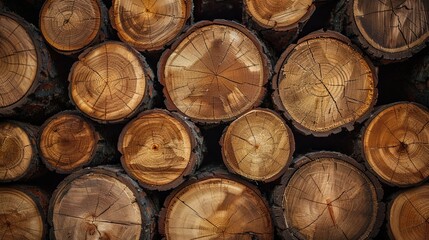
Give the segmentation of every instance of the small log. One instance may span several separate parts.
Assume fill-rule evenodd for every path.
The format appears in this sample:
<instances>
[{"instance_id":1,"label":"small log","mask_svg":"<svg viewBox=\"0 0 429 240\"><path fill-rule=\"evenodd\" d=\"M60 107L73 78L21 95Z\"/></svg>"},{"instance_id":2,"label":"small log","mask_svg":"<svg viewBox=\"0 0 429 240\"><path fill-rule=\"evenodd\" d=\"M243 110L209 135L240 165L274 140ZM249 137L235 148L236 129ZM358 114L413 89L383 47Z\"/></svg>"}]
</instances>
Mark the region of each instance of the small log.
<instances>
[{"instance_id":1,"label":"small log","mask_svg":"<svg viewBox=\"0 0 429 240\"><path fill-rule=\"evenodd\" d=\"M242 8L243 0L193 0L194 4L194 16L196 21L207 20L213 20L217 19L221 16L222 19L233 20L238 22L242 20Z\"/></svg>"},{"instance_id":2,"label":"small log","mask_svg":"<svg viewBox=\"0 0 429 240\"><path fill-rule=\"evenodd\" d=\"M405 60L424 48L429 39L429 23L427 20L429 17L429 2L425 0L403 0L381 1L349 0L344 0L339 2L336 10L335 17L334 27L340 30L345 30L350 37L364 49L372 57L378 60L382 64Z\"/></svg>"},{"instance_id":3,"label":"small log","mask_svg":"<svg viewBox=\"0 0 429 240\"><path fill-rule=\"evenodd\" d=\"M39 240L46 239L45 237L48 229L46 222L46 218L48 203L48 199L45 193L36 187L17 185L15 186L1 186L0 189L0 236L4 239L30 239Z\"/></svg>"},{"instance_id":4,"label":"small log","mask_svg":"<svg viewBox=\"0 0 429 240\"><path fill-rule=\"evenodd\" d=\"M122 153L121 161L122 165L127 173L132 177L137 180L142 187L152 190L167 190L176 187L184 181L189 174L193 173L201 163L204 150L203 139L199 130L194 124L178 114L169 112L165 110L157 109L143 112L124 127L119 137L118 144L118 150Z\"/></svg>"},{"instance_id":5,"label":"small log","mask_svg":"<svg viewBox=\"0 0 429 240\"><path fill-rule=\"evenodd\" d=\"M306 23L314 12L316 8L312 0L263 0L244 0L243 21L249 27L259 32L265 40L269 42L270 46L274 47L276 51L282 51L291 43L296 39Z\"/></svg>"},{"instance_id":6,"label":"small log","mask_svg":"<svg viewBox=\"0 0 429 240\"><path fill-rule=\"evenodd\" d=\"M150 108L152 104L152 99L155 93L153 89L153 73L147 64L143 56L135 50L124 43L113 41L108 41L87 49L80 54L78 61L73 64L68 79L70 83L69 88L69 93L73 104L88 117L100 123L113 123L120 122L132 117L141 110Z\"/></svg>"},{"instance_id":7,"label":"small log","mask_svg":"<svg viewBox=\"0 0 429 240\"><path fill-rule=\"evenodd\" d=\"M21 180L23 181L31 179L36 177L42 173L43 167L38 156L38 153L36 143L36 138L38 129L34 126L24 123L12 121L2 121L0 124L0 182L8 182Z\"/></svg>"},{"instance_id":8,"label":"small log","mask_svg":"<svg viewBox=\"0 0 429 240\"><path fill-rule=\"evenodd\" d=\"M222 148L222 156L225 164L230 171L251 180L266 182L274 181L284 173L292 161L292 157L295 147L294 136L290 129L281 117L276 113L268 109L255 109L246 113L235 120L226 128L220 141Z\"/></svg>"},{"instance_id":9,"label":"small log","mask_svg":"<svg viewBox=\"0 0 429 240\"><path fill-rule=\"evenodd\" d=\"M390 202L388 207L387 226L391 239L402 240L408 240L427 239L429 226L428 220L429 212L427 205L429 198L429 184L424 185L401 192Z\"/></svg>"},{"instance_id":10,"label":"small log","mask_svg":"<svg viewBox=\"0 0 429 240\"><path fill-rule=\"evenodd\" d=\"M127 175L119 167L109 166L87 168L76 172L70 175L61 182L53 194L49 207L48 220L51 226L50 239L152 239L154 234L155 226L155 208L153 203L144 191Z\"/></svg>"},{"instance_id":11,"label":"small log","mask_svg":"<svg viewBox=\"0 0 429 240\"><path fill-rule=\"evenodd\" d=\"M49 53L37 29L18 15L0 10L0 38L3 39L0 43L0 58L1 62L0 69L0 117L14 117L20 119L31 119L36 121L59 110L60 104L65 103L65 84L55 78L57 73L51 62Z\"/></svg>"},{"instance_id":12,"label":"small log","mask_svg":"<svg viewBox=\"0 0 429 240\"><path fill-rule=\"evenodd\" d=\"M112 25L117 31L119 38L123 41L129 44L140 51L148 51L163 50L165 46L171 44L174 39L182 32L188 21L192 21L191 15L193 7L192 0L173 0L151 1L113 0L109 13Z\"/></svg>"},{"instance_id":13,"label":"small log","mask_svg":"<svg viewBox=\"0 0 429 240\"><path fill-rule=\"evenodd\" d=\"M311 134L315 136L327 136L333 133L338 133L344 128L350 131L354 128L354 123L363 121L368 117L377 99L377 74L370 61L365 58L359 50L351 45L350 40L337 32L329 31L317 31L299 40L297 44L289 46L279 59L275 68L276 74L273 79L273 100L276 108L286 116L300 132L307 135Z\"/></svg>"},{"instance_id":14,"label":"small log","mask_svg":"<svg viewBox=\"0 0 429 240\"><path fill-rule=\"evenodd\" d=\"M40 133L38 137L38 147L41 158L49 170L64 174L69 174L85 166L94 166L111 162L115 154L114 148L103 138L101 134L96 131L92 124L83 118L81 114L76 111L64 111L53 116L46 121L41 127Z\"/></svg>"},{"instance_id":15,"label":"small log","mask_svg":"<svg viewBox=\"0 0 429 240\"><path fill-rule=\"evenodd\" d=\"M200 239L204 238L217 239L273 239L273 228L268 207L266 203L257 188L241 180L230 175L225 171L215 170L204 172L189 180L177 188L168 196L160 213L159 222L159 233L169 239Z\"/></svg>"},{"instance_id":16,"label":"small log","mask_svg":"<svg viewBox=\"0 0 429 240\"><path fill-rule=\"evenodd\" d=\"M406 75L408 81L413 86L407 86L408 95L408 99L415 102L422 104L428 108L429 108L429 47L423 56L421 56L412 59L415 60L407 66L412 66L412 70L407 71L411 75Z\"/></svg>"},{"instance_id":17,"label":"small log","mask_svg":"<svg viewBox=\"0 0 429 240\"><path fill-rule=\"evenodd\" d=\"M65 55L73 55L83 50L88 46L104 41L108 36L108 22L107 9L101 0L83 0L79 1L57 0L46 0L43 5L40 12L39 23L40 29L43 36L47 43L56 51Z\"/></svg>"},{"instance_id":18,"label":"small log","mask_svg":"<svg viewBox=\"0 0 429 240\"><path fill-rule=\"evenodd\" d=\"M158 77L164 88L165 101L168 109L182 113L194 121L200 123L215 123L231 121L241 114L259 105L262 101L266 91L265 86L270 75L270 65L264 52L262 43L246 28L234 22L221 20L199 22L192 27L174 43L171 49L164 52L160 60L158 70Z\"/></svg>"},{"instance_id":19,"label":"small log","mask_svg":"<svg viewBox=\"0 0 429 240\"><path fill-rule=\"evenodd\" d=\"M426 146L429 145L429 113L427 109L419 104L408 102L399 102L393 104L385 105L379 108L368 121L365 128L363 128L361 146L362 152L368 166L381 180L389 185L404 187L421 183L429 178L429 148Z\"/></svg>"},{"instance_id":20,"label":"small log","mask_svg":"<svg viewBox=\"0 0 429 240\"><path fill-rule=\"evenodd\" d=\"M294 166L284 174L281 180L281 184L276 187L272 194L273 202L272 212L278 234L284 239L367 239L375 237L384 218L384 205L381 201L383 195L383 191L380 184L374 176L369 173L353 159L342 154L333 152L314 152L298 158L294 162Z\"/></svg>"}]
</instances>

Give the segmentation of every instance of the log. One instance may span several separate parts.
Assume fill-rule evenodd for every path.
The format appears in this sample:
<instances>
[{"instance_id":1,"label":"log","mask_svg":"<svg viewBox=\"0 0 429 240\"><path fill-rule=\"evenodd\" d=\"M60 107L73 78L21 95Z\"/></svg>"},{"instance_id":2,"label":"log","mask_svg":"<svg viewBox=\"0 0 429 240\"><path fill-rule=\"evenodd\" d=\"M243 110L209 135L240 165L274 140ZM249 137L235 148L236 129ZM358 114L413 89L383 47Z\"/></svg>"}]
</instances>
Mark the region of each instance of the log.
<instances>
[{"instance_id":1,"label":"log","mask_svg":"<svg viewBox=\"0 0 429 240\"><path fill-rule=\"evenodd\" d=\"M266 182L274 181L284 173L292 161L292 157L295 147L294 136L290 129L282 118L272 110L259 108L250 111L244 114L235 120L225 129L220 142L222 149L223 162L232 173L238 174L250 180Z\"/></svg>"},{"instance_id":2,"label":"log","mask_svg":"<svg viewBox=\"0 0 429 240\"><path fill-rule=\"evenodd\" d=\"M48 204L48 199L45 193L38 188L30 186L19 185L11 186L0 186L0 197L1 201L0 208L1 215L0 216L0 234L3 239L29 239L40 240L45 239L47 231L46 217Z\"/></svg>"},{"instance_id":3,"label":"log","mask_svg":"<svg viewBox=\"0 0 429 240\"><path fill-rule=\"evenodd\" d=\"M65 95L65 84L56 79L56 72L51 62L49 53L37 29L32 25L17 15L6 11L0 11L0 38L4 39L0 43L0 58L1 62L0 69L0 117L13 117L17 119L30 119L37 121L59 110L60 106L66 102L63 96Z\"/></svg>"},{"instance_id":4,"label":"log","mask_svg":"<svg viewBox=\"0 0 429 240\"><path fill-rule=\"evenodd\" d=\"M118 150L122 154L121 161L123 167L130 176L139 182L142 187L152 190L168 190L176 187L184 181L188 175L192 174L201 163L205 149L202 136L198 128L191 122L178 114L159 109L145 111L126 125L119 136L118 145Z\"/></svg>"},{"instance_id":5,"label":"log","mask_svg":"<svg viewBox=\"0 0 429 240\"><path fill-rule=\"evenodd\" d=\"M406 75L408 81L412 86L408 86L407 90L408 94L408 98L412 101L422 104L429 108L429 51L426 51L424 55L412 59L416 61L413 61L409 66L413 66L412 70L408 72L410 75Z\"/></svg>"},{"instance_id":6,"label":"log","mask_svg":"<svg viewBox=\"0 0 429 240\"><path fill-rule=\"evenodd\" d=\"M421 186L409 189L398 193L394 199L389 204L388 210L387 225L390 238L398 240L406 240L427 239L428 234L427 233L429 225L427 220L429 212L427 207L427 203L429 200L429 185L427 184Z\"/></svg>"},{"instance_id":7,"label":"log","mask_svg":"<svg viewBox=\"0 0 429 240\"><path fill-rule=\"evenodd\" d=\"M0 182L23 181L29 180L41 175L44 168L41 163L38 154L36 142L36 138L38 129L30 124L13 121L1 121L0 126Z\"/></svg>"},{"instance_id":8,"label":"log","mask_svg":"<svg viewBox=\"0 0 429 240\"><path fill-rule=\"evenodd\" d=\"M371 63L358 49L351 45L350 40L337 32L329 31L317 31L302 38L295 44L288 47L277 62L275 69L276 74L273 79L273 86L274 92L272 96L275 106L279 110L292 122L295 128L305 135L324 136L339 132L344 128L350 131L354 128L354 124L364 121L369 115L377 99L377 74Z\"/></svg>"},{"instance_id":9,"label":"log","mask_svg":"<svg viewBox=\"0 0 429 240\"><path fill-rule=\"evenodd\" d=\"M48 220L51 226L50 239L152 239L154 234L155 226L155 207L153 203L146 193L127 175L119 167L109 166L100 166L102 167L88 168L73 173L62 181L54 192L49 205Z\"/></svg>"},{"instance_id":10,"label":"log","mask_svg":"<svg viewBox=\"0 0 429 240\"><path fill-rule=\"evenodd\" d=\"M261 194L254 186L230 175L226 172L217 169L204 172L189 180L176 189L168 196L160 213L159 222L159 233L167 239L200 239L204 238L217 239L273 239L273 229L270 215L268 207Z\"/></svg>"},{"instance_id":11,"label":"log","mask_svg":"<svg viewBox=\"0 0 429 240\"><path fill-rule=\"evenodd\" d=\"M47 43L56 51L65 55L74 55L82 51L88 46L101 42L108 38L109 34L108 29L108 16L107 9L101 0L85 0L76 2L67 0L46 0L43 5L40 12L39 23L40 29L43 36Z\"/></svg>"},{"instance_id":12,"label":"log","mask_svg":"<svg viewBox=\"0 0 429 240\"><path fill-rule=\"evenodd\" d=\"M144 57L134 49L123 43L114 41L108 41L87 49L79 55L79 60L74 63L70 71L68 79L70 83L69 88L69 94L73 104L88 117L100 123L114 123L121 122L132 117L139 111L152 107L152 99L155 93L153 89L153 73L147 64Z\"/></svg>"},{"instance_id":13,"label":"log","mask_svg":"<svg viewBox=\"0 0 429 240\"><path fill-rule=\"evenodd\" d=\"M312 0L267 0L263 1L259 0L243 0L243 22L250 28L254 29L277 51L282 51L291 43L296 39L306 23L314 12L316 8Z\"/></svg>"},{"instance_id":14,"label":"log","mask_svg":"<svg viewBox=\"0 0 429 240\"><path fill-rule=\"evenodd\" d=\"M384 205L381 201L383 195L383 191L380 184L374 176L368 172L353 159L343 154L332 152L313 152L295 159L293 167L283 175L280 185L276 186L272 194L273 201L272 214L279 236L285 239L367 239L375 237L384 218Z\"/></svg>"},{"instance_id":15,"label":"log","mask_svg":"<svg viewBox=\"0 0 429 240\"><path fill-rule=\"evenodd\" d=\"M266 91L265 86L270 75L270 64L265 54L263 45L251 32L241 25L230 21L220 20L212 21L203 21L193 25L186 33L176 40L171 49L165 51L159 62L158 71L158 78L163 86L166 106L170 111L178 111L197 123L208 124L231 121L241 114L261 104Z\"/></svg>"},{"instance_id":16,"label":"log","mask_svg":"<svg viewBox=\"0 0 429 240\"><path fill-rule=\"evenodd\" d=\"M342 29L372 57L382 64L405 60L424 48L429 39L429 23L427 20L429 17L429 2L425 0L403 0L381 1L347 0L339 1L336 11L336 20L333 25L339 25L334 27L339 30Z\"/></svg>"},{"instance_id":17,"label":"log","mask_svg":"<svg viewBox=\"0 0 429 240\"><path fill-rule=\"evenodd\" d=\"M109 12L110 18L113 28L117 30L118 37L123 41L129 44L140 51L148 51L163 50L166 45L170 45L186 26L187 22L192 22L192 0L174 0L152 1L144 1L138 2L131 0L112 0L112 6Z\"/></svg>"},{"instance_id":18,"label":"log","mask_svg":"<svg viewBox=\"0 0 429 240\"><path fill-rule=\"evenodd\" d=\"M193 0L194 6L194 15L196 21L207 20L213 20L221 18L224 19L237 21L238 22L242 20L241 14L242 12L242 8L243 0Z\"/></svg>"},{"instance_id":19,"label":"log","mask_svg":"<svg viewBox=\"0 0 429 240\"><path fill-rule=\"evenodd\" d=\"M107 142L99 132L95 130L94 126L88 121L78 111L64 111L51 117L41 126L37 145L40 153L40 157L49 170L64 174L69 174L85 166L94 166L111 162L116 152L113 147Z\"/></svg>"},{"instance_id":20,"label":"log","mask_svg":"<svg viewBox=\"0 0 429 240\"><path fill-rule=\"evenodd\" d=\"M380 180L389 185L404 187L419 184L429 178L429 117L429 111L424 107L418 104L410 102L400 102L382 106L371 116L362 132L361 149L369 169L371 169Z\"/></svg>"}]
</instances>

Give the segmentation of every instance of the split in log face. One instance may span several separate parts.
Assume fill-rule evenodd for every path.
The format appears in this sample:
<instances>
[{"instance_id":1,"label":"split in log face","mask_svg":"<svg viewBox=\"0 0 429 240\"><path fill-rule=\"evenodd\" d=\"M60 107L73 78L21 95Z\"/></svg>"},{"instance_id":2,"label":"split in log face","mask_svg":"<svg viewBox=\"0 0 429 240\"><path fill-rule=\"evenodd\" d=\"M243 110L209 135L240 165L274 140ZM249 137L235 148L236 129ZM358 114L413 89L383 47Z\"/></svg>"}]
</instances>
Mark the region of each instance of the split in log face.
<instances>
[{"instance_id":1,"label":"split in log face","mask_svg":"<svg viewBox=\"0 0 429 240\"><path fill-rule=\"evenodd\" d=\"M280 116L274 112L267 109L254 109L241 116L230 124L223 136L221 141L222 147L223 160L226 166L233 172L252 180L267 182L274 180L284 173L291 161L294 150L294 138L292 132Z\"/></svg>"},{"instance_id":2,"label":"split in log face","mask_svg":"<svg viewBox=\"0 0 429 240\"><path fill-rule=\"evenodd\" d=\"M32 142L27 132L19 126L13 123L9 122L0 123L0 181L8 181L17 179L23 176L27 172L30 165L33 160L33 156L35 153L33 147Z\"/></svg>"},{"instance_id":3,"label":"split in log face","mask_svg":"<svg viewBox=\"0 0 429 240\"><path fill-rule=\"evenodd\" d=\"M113 27L118 31L118 35L120 39L134 47L140 51L152 51L161 49L170 42L181 32L191 15L192 7L192 0L152 0L146 1L124 0L113 0L110 12L110 17Z\"/></svg>"},{"instance_id":4,"label":"split in log face","mask_svg":"<svg viewBox=\"0 0 429 240\"><path fill-rule=\"evenodd\" d=\"M180 115L157 109L144 112L135 119L130 122L123 130L119 138L118 149L122 154L121 163L125 170L144 187L149 189L166 190L177 186L185 180L184 176L188 175L193 172L201 160L202 150L196 138L195 125L186 121Z\"/></svg>"},{"instance_id":5,"label":"split in log face","mask_svg":"<svg viewBox=\"0 0 429 240\"><path fill-rule=\"evenodd\" d=\"M166 97L166 105L169 110L177 110L197 122L204 123L217 123L223 121L231 121L237 116L260 104L265 93L264 85L267 81L270 69L267 60L260 43L248 30L238 24L231 22L217 20L213 22L204 21L196 24L183 36L178 40L171 50L165 52L160 61L160 66L158 70L159 78L164 87L164 93Z\"/></svg>"},{"instance_id":6,"label":"split in log face","mask_svg":"<svg viewBox=\"0 0 429 240\"><path fill-rule=\"evenodd\" d=\"M72 53L83 49L95 40L100 30L102 18L101 15L100 2L97 0L49 0L45 1L40 13L40 28L43 35L46 40L52 47L61 52L66 53Z\"/></svg>"},{"instance_id":7,"label":"split in log face","mask_svg":"<svg viewBox=\"0 0 429 240\"><path fill-rule=\"evenodd\" d=\"M45 213L41 211L41 207L36 203L33 198L26 193L17 189L9 187L1 187L0 190L0 235L4 240L23 239L39 240L44 239L45 231L45 225L44 220Z\"/></svg>"},{"instance_id":8,"label":"split in log face","mask_svg":"<svg viewBox=\"0 0 429 240\"><path fill-rule=\"evenodd\" d=\"M37 81L36 77L40 70L39 61L39 54L33 41L26 28L11 15L3 12L0 12L0 68L0 110L3 108L12 108L19 103L21 99L25 98L36 86Z\"/></svg>"},{"instance_id":9,"label":"split in log face","mask_svg":"<svg viewBox=\"0 0 429 240\"><path fill-rule=\"evenodd\" d=\"M404 240L427 239L428 235L429 223L428 221L429 217L428 203L429 199L429 186L428 184L399 193L390 205L388 220L388 227L392 235L390 239Z\"/></svg>"},{"instance_id":10,"label":"split in log face","mask_svg":"<svg viewBox=\"0 0 429 240\"><path fill-rule=\"evenodd\" d=\"M141 106L150 102L152 93L152 73L141 54L125 44L118 42L109 41L90 48L82 53L79 57L79 61L75 62L70 72L69 77L70 84L69 88L71 99L78 109L94 120L103 123L108 123L119 122L132 116Z\"/></svg>"},{"instance_id":11,"label":"split in log face","mask_svg":"<svg viewBox=\"0 0 429 240\"><path fill-rule=\"evenodd\" d=\"M313 2L312 0L246 0L244 1L246 10L249 14L260 26L278 31L283 31L292 28L296 27L297 23L303 18L307 15L313 13L308 9L312 6Z\"/></svg>"},{"instance_id":12,"label":"split in log face","mask_svg":"<svg viewBox=\"0 0 429 240\"><path fill-rule=\"evenodd\" d=\"M272 223L268 208L257 190L250 187L237 181L222 177L210 177L188 184L173 192L166 201L165 208L161 214L160 226L160 233L166 236L166 239L200 239L204 238L215 239L273 239Z\"/></svg>"},{"instance_id":13,"label":"split in log face","mask_svg":"<svg viewBox=\"0 0 429 240\"><path fill-rule=\"evenodd\" d=\"M342 127L352 130L354 123L363 121L369 114L377 98L377 78L370 62L363 57L360 52L351 46L348 39L336 32L316 32L300 40L297 45L293 45L287 49L279 60L276 67L277 77L274 78L273 87L275 91L273 99L278 109L282 110L287 118L291 119L295 127L305 134L312 134L316 136L324 136L341 131Z\"/></svg>"},{"instance_id":14,"label":"split in log face","mask_svg":"<svg viewBox=\"0 0 429 240\"><path fill-rule=\"evenodd\" d=\"M362 148L367 162L371 169L385 182L392 185L401 186L407 186L420 183L429 177L429 112L423 107L414 103L407 103L403 102L385 106L375 113L364 130L362 142Z\"/></svg>"},{"instance_id":15,"label":"split in log face","mask_svg":"<svg viewBox=\"0 0 429 240\"><path fill-rule=\"evenodd\" d=\"M429 1L425 0L400 0L378 1L354 0L350 6L351 16L352 16L358 32L361 37L357 39L365 47L370 47L369 52L374 51L376 55L384 58L393 60L403 58L421 49L425 46L425 42L429 40L429 22L426 20L429 19Z\"/></svg>"}]
</instances>

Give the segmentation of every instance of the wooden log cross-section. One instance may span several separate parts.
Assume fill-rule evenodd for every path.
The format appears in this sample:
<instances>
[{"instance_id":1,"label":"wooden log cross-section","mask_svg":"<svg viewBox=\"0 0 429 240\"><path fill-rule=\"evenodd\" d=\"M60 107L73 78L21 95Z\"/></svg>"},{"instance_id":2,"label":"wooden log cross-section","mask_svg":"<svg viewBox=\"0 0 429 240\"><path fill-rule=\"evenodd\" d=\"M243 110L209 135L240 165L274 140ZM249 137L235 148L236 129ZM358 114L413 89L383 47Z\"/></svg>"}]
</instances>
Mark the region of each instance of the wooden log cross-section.
<instances>
[{"instance_id":1,"label":"wooden log cross-section","mask_svg":"<svg viewBox=\"0 0 429 240\"><path fill-rule=\"evenodd\" d=\"M178 114L169 112L166 110L157 109L145 111L125 126L118 140L118 149L122 154L121 161L122 165L128 174L139 182L141 186L151 190L167 190L176 187L185 180L187 176L194 172L201 162L203 157L204 148L203 139L199 130L194 124Z\"/></svg>"},{"instance_id":2,"label":"wooden log cross-section","mask_svg":"<svg viewBox=\"0 0 429 240\"><path fill-rule=\"evenodd\" d=\"M273 100L277 109L283 112L286 117L291 120L294 126L302 133L317 136L327 136L332 133L338 133L344 128L352 130L355 122L361 122L368 117L377 99L377 75L370 61L365 58L362 53L352 46L349 39L336 32L330 31L317 31L299 40L297 44L287 48L278 61L275 69L276 75L273 79Z\"/></svg>"},{"instance_id":3,"label":"wooden log cross-section","mask_svg":"<svg viewBox=\"0 0 429 240\"><path fill-rule=\"evenodd\" d=\"M53 194L49 207L48 220L51 226L50 239L102 239L106 240L121 239L152 239L154 234L155 226L155 207L152 201L142 189L129 176L125 174L121 168L110 166L101 166L103 167L88 168L78 171L70 175L61 182Z\"/></svg>"},{"instance_id":4,"label":"wooden log cross-section","mask_svg":"<svg viewBox=\"0 0 429 240\"><path fill-rule=\"evenodd\" d=\"M158 70L158 78L164 87L164 94L166 98L166 105L169 110L181 112L194 121L200 123L216 123L230 121L234 119L239 115L259 105L265 94L265 85L270 75L270 66L261 42L246 28L234 22L222 20L212 21L203 21L195 24L175 42L170 50L166 50L160 60Z\"/></svg>"},{"instance_id":5,"label":"wooden log cross-section","mask_svg":"<svg viewBox=\"0 0 429 240\"><path fill-rule=\"evenodd\" d=\"M238 118L231 123L224 132L220 141L222 148L222 152L223 160L228 169L233 172L252 180L267 182L273 181L283 174L290 165L295 146L293 134L282 118L276 113L270 110L260 108L249 111Z\"/></svg>"},{"instance_id":6,"label":"wooden log cross-section","mask_svg":"<svg viewBox=\"0 0 429 240\"><path fill-rule=\"evenodd\" d=\"M362 131L361 147L368 166L382 181L390 185L399 186L408 186L421 183L429 178L429 111L424 107L415 103L404 102L400 102L383 106L375 112Z\"/></svg>"},{"instance_id":7,"label":"wooden log cross-section","mask_svg":"<svg viewBox=\"0 0 429 240\"><path fill-rule=\"evenodd\" d=\"M92 166L109 163L113 158L115 154L114 148L96 131L90 122L86 120L78 111L65 111L55 115L50 118L41 126L40 133L38 137L38 147L40 157L47 167L49 169L58 173L68 174L85 166Z\"/></svg>"},{"instance_id":8,"label":"wooden log cross-section","mask_svg":"<svg viewBox=\"0 0 429 240\"><path fill-rule=\"evenodd\" d=\"M314 152L303 156L295 160L293 168L284 174L280 184L274 190L272 196L274 202L272 213L279 235L284 239L366 239L374 237L377 233L384 217L384 204L380 202L382 198L383 192L380 184L374 176L367 172L354 160L342 154L331 152Z\"/></svg>"},{"instance_id":9,"label":"wooden log cross-section","mask_svg":"<svg viewBox=\"0 0 429 240\"><path fill-rule=\"evenodd\" d=\"M73 64L69 76L69 91L70 97L75 106L87 116L96 121L103 123L114 123L123 121L131 117L142 109L147 109L151 107L154 93L152 84L153 74L142 55L131 47L123 43L114 41L108 41L89 48L79 55L79 60Z\"/></svg>"}]
</instances>

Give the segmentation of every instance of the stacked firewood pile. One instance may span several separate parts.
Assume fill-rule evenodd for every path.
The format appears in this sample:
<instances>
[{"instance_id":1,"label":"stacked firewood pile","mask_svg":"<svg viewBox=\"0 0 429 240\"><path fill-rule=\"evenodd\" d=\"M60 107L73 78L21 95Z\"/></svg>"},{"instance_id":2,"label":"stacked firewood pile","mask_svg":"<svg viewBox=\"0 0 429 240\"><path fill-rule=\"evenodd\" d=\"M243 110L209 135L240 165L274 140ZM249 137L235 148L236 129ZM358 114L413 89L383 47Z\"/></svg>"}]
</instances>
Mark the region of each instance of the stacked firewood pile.
<instances>
[{"instance_id":1,"label":"stacked firewood pile","mask_svg":"<svg viewBox=\"0 0 429 240\"><path fill-rule=\"evenodd\" d=\"M426 239L429 233L429 185L425 183L429 176L429 68L429 0L409 0L262 0L3 0L0 4L0 239L369 239Z\"/></svg>"}]
</instances>

